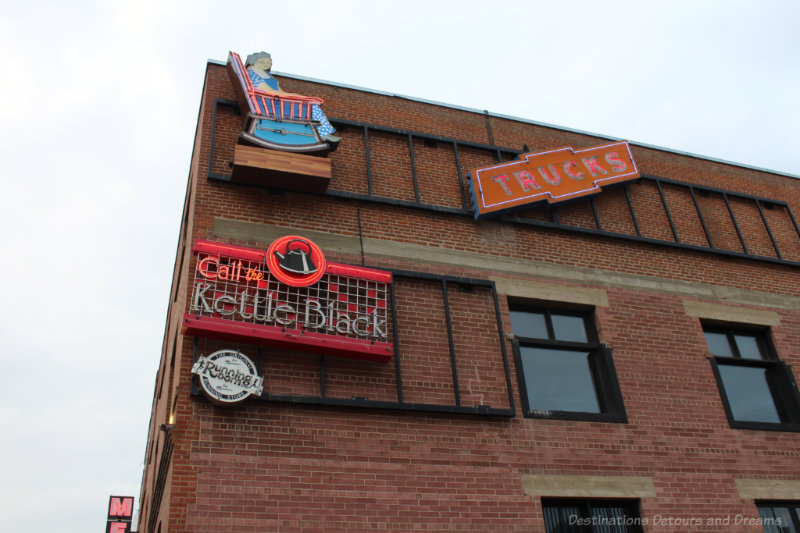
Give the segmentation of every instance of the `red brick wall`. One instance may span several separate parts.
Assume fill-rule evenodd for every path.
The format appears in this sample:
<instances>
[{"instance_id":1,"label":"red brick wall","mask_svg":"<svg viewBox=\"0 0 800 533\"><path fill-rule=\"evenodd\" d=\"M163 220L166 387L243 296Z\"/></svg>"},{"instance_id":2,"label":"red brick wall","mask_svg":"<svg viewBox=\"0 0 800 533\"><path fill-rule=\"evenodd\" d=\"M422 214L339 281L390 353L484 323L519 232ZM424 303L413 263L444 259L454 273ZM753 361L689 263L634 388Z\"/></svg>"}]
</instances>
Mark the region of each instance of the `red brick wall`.
<instances>
[{"instance_id":1,"label":"red brick wall","mask_svg":"<svg viewBox=\"0 0 800 533\"><path fill-rule=\"evenodd\" d=\"M224 410L190 393L193 338L180 343L174 388L157 401L152 433L168 411L164 404L177 397L176 442L168 493L161 510L162 531L510 531L543 532L541 501L523 494L522 474L641 476L653 478L657 496L641 500L643 517L758 517L752 501L739 499L734 478L800 479L798 433L731 430L715 383L699 319L687 316L679 294L582 284L607 290L609 306L595 308L600 341L611 346L629 422L621 424L523 418L511 343L506 342L517 415L512 419L258 402ZM214 217L355 236L367 238L597 270L800 297L798 268L499 221L473 221L471 217L337 198L258 189L207 180L213 98L234 98L224 67L209 64L191 179L191 228L186 242L212 237ZM396 287L405 401L449 405L454 399L440 283L399 279ZM323 98L328 116L487 144L491 143L484 115L392 97L284 78L282 89ZM486 289L464 292L449 288L462 403L509 406L491 292ZM791 178L642 147L633 147L634 158L644 174L781 200L800 214L800 182ZM327 358L326 391L330 397L394 401L397 388L393 366ZM370 158L375 196L414 201L408 142L402 137L370 132ZM422 202L461 209L463 196L451 145L427 146L415 139L414 151ZM262 368L267 392L314 396L319 393L319 356L264 348ZM516 150L599 145L603 139L505 119L490 118L494 143ZM332 190L367 195L363 131L353 127L340 132L342 144L332 156ZM645 181L628 187L643 236L670 241L673 236L654 183ZM663 185L681 242L707 246L697 210L686 188ZM715 247L743 251L720 194L697 196ZM227 175L242 118L226 106L218 109L211 172ZM774 258L775 251L752 201L730 200L750 252ZM779 356L790 365L800 366L800 311L768 307L780 314L781 325L771 330ZM622 188L598 195L596 205L604 230L636 235ZM472 268L365 257L368 265L484 279L497 274ZM800 239L782 207L764 211L785 258L800 261ZM596 227L588 199L559 209L562 222L585 228ZM169 313L174 324L186 310L194 257L187 251L178 300ZM462 171L493 162L486 150L461 148ZM679 527L651 524L645 531L719 531L719 527ZM200 339L196 345L201 355L231 344ZM501 294L500 309L504 331L511 331L507 303ZM533 207L521 216L550 221L547 211ZM362 258L333 252L329 259L358 264ZM145 475L145 494L152 494L154 459ZM240 344L241 351L255 359L259 348ZM727 531L755 531L760 528L731 525ZM171 354L173 338L166 337L165 358ZM266 248L269 242L232 242Z\"/></svg>"}]
</instances>

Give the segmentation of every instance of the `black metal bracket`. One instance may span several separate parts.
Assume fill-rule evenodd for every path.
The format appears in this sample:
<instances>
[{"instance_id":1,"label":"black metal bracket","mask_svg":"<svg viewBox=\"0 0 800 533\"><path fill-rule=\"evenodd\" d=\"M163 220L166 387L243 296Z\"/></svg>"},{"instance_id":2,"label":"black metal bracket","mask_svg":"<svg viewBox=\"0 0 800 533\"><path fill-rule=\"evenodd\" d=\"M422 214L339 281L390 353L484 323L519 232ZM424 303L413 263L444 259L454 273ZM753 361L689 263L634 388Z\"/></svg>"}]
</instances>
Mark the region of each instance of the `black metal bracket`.
<instances>
[{"instance_id":1,"label":"black metal bracket","mask_svg":"<svg viewBox=\"0 0 800 533\"><path fill-rule=\"evenodd\" d=\"M653 182L657 186L658 194L671 230L672 240L644 236L627 184L623 189L635 234L623 233L604 229L594 198L576 200L590 202L595 224L594 228L568 224L563 222L557 207L547 209L552 221L545 221L509 215L498 219L508 222L589 235L608 237L628 241L737 258L795 267L800 266L800 261L787 259L780 249L780 245L768 222L764 209L778 206L786 209L786 213L799 238L800 228L788 204L780 200L761 197L643 174L638 183ZM524 152L518 150L430 134L342 119L332 118L332 122L342 129L353 128L363 131L365 146L367 194L330 189L324 195L328 196L397 207L417 209L445 214L469 217L473 216L465 189L463 171L459 149L464 147L486 151L498 161L516 158ZM414 200L407 200L374 195L371 159L370 132L391 134L404 137L408 144L412 173ZM420 201L422 194L417 176L417 166L414 152L415 140L422 141L424 145L447 144L452 145L457 171L456 179L460 193L461 206L431 204ZM733 227L741 245L741 251L722 248L715 246L696 192L705 197L715 194L722 195ZM707 245L692 244L682 241L663 188L664 185L679 187L692 199ZM748 246L730 203L730 198L752 202L760 214L762 223L775 251L775 257L756 254ZM217 112L218 106L229 106L239 110L236 101L217 98L214 102L212 121L208 179L230 183L230 175L211 173L216 129Z\"/></svg>"},{"instance_id":2,"label":"black metal bracket","mask_svg":"<svg viewBox=\"0 0 800 533\"><path fill-rule=\"evenodd\" d=\"M403 393L402 355L400 345L395 289L395 282L390 286L393 321L394 355L396 390L396 401L379 401L356 397L348 398L326 396L325 355L319 357L320 373L319 396L304 395L276 394L265 390L260 396L251 398L260 401L340 407L369 408L398 411L438 413L510 418L516 416L516 412L505 338L503 332L498 298L495 283L490 280L466 278L400 270L391 270L394 279L401 278L423 280L442 284L442 299L448 331L449 355L442 355L449 358L454 396L453 404L434 404L409 402L404 400ZM451 305L447 296L448 284L466 285L473 288L482 286L492 292L493 306L497 322L499 350L486 357L501 356L508 400L508 407L492 407L487 405L463 406L458 384L458 360L453 339L451 315ZM201 396L203 391L192 383L191 392L192 396ZM197 339L195 338L193 361L197 360Z\"/></svg>"},{"instance_id":3,"label":"black metal bracket","mask_svg":"<svg viewBox=\"0 0 800 533\"><path fill-rule=\"evenodd\" d=\"M213 104L212 120L211 129L209 149L208 172L207 178L223 181L231 181L231 175L220 174L212 172L213 156L215 143L215 139L218 107L221 106L232 107L237 113L241 114L239 106L237 102L232 100L220 98L215 98Z\"/></svg>"}]
</instances>

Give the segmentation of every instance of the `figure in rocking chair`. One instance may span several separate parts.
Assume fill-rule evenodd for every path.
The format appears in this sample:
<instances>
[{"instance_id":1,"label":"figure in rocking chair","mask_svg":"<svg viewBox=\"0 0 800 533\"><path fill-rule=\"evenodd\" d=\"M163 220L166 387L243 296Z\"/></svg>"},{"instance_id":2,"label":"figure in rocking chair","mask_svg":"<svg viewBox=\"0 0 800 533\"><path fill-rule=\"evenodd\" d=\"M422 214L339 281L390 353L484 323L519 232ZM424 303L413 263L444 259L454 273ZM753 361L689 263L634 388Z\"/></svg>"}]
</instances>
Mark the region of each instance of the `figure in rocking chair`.
<instances>
[{"instance_id":1,"label":"figure in rocking chair","mask_svg":"<svg viewBox=\"0 0 800 533\"><path fill-rule=\"evenodd\" d=\"M246 66L250 80L255 88L269 92L273 92L280 95L301 96L296 94L282 91L277 80L271 74L272 63L271 54L264 52L260 52L249 55L246 60ZM325 116L319 105L313 103L312 108L312 119L321 123L318 132L323 140L330 142L337 142L341 139L332 135L335 130Z\"/></svg>"},{"instance_id":2,"label":"figure in rocking chair","mask_svg":"<svg viewBox=\"0 0 800 533\"><path fill-rule=\"evenodd\" d=\"M334 129L321 109L322 99L283 91L278 82L271 74L272 63L271 54L264 52L250 54L243 65L238 54L230 53L229 65L241 88L241 95L249 110L248 126L242 136L247 141L273 149L301 152L326 152L336 150L340 138L334 135Z\"/></svg>"}]
</instances>

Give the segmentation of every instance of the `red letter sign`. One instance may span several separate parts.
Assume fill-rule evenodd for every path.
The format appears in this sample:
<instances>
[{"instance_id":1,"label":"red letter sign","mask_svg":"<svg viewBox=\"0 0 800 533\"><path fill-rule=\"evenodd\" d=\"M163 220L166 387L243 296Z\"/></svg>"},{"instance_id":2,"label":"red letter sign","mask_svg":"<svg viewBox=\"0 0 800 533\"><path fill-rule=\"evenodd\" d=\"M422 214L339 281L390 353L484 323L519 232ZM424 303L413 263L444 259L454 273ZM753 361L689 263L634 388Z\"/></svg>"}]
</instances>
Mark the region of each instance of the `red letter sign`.
<instances>
[{"instance_id":1,"label":"red letter sign","mask_svg":"<svg viewBox=\"0 0 800 533\"><path fill-rule=\"evenodd\" d=\"M129 533L132 520L134 503L134 497L110 496L108 508L108 513L106 529L106 533Z\"/></svg>"}]
</instances>

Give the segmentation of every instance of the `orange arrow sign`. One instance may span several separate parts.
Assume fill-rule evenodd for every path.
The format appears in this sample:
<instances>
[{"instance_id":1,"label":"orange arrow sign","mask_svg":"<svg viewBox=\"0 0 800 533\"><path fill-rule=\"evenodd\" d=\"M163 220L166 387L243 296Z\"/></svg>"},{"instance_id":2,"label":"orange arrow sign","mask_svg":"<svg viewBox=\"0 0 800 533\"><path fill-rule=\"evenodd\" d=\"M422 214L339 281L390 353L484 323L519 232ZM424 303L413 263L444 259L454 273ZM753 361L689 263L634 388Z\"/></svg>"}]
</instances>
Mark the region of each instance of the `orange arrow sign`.
<instances>
[{"instance_id":1,"label":"orange arrow sign","mask_svg":"<svg viewBox=\"0 0 800 533\"><path fill-rule=\"evenodd\" d=\"M533 204L545 201L551 204L599 193L606 186L637 180L641 176L634 162L627 142L623 141L606 145L579 150L568 147L544 152L523 154L516 160L473 169L470 175L470 182L475 220L508 211L529 207Z\"/></svg>"}]
</instances>

